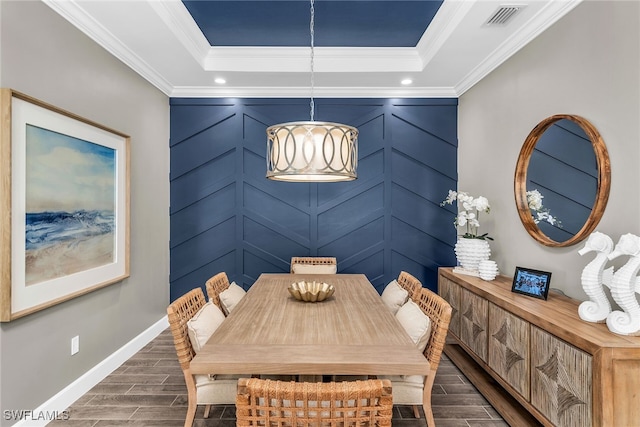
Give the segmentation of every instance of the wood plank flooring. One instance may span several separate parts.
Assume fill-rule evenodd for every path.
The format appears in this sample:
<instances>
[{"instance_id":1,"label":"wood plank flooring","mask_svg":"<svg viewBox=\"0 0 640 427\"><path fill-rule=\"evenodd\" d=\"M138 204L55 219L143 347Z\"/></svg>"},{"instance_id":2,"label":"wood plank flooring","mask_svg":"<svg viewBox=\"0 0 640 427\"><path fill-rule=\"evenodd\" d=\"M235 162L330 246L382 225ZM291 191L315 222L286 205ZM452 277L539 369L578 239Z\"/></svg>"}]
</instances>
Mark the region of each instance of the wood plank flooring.
<instances>
[{"instance_id":1,"label":"wood plank flooring","mask_svg":"<svg viewBox=\"0 0 640 427\"><path fill-rule=\"evenodd\" d=\"M171 334L166 330L72 405L69 409L69 420L52 421L48 426L81 427L134 426L145 427L183 427L187 405L186 389L182 372L178 364ZM433 390L432 402L435 420L438 427L507 427L508 425L449 359L444 355L438 370ZM203 418L203 406L198 407L194 427L235 427L235 408L232 404L213 407L209 419ZM400 427L425 427L426 423L421 409L421 419L413 418L411 406L395 406L394 411L393 425Z\"/></svg>"}]
</instances>

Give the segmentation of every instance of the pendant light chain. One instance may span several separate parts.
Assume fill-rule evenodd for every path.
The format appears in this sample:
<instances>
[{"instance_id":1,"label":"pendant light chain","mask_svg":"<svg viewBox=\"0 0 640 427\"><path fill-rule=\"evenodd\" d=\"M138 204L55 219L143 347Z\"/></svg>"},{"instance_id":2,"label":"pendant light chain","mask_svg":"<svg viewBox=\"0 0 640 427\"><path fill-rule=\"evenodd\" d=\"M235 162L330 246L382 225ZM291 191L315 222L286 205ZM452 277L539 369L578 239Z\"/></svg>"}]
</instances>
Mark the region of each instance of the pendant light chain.
<instances>
[{"instance_id":1,"label":"pendant light chain","mask_svg":"<svg viewBox=\"0 0 640 427\"><path fill-rule=\"evenodd\" d=\"M314 0L310 0L310 12L311 16L310 21L310 36L311 44L310 42L311 50L310 58L311 72L311 88L310 111L310 119L313 123L314 119L314 111L315 107L314 102L314 21L315 15Z\"/></svg>"}]
</instances>

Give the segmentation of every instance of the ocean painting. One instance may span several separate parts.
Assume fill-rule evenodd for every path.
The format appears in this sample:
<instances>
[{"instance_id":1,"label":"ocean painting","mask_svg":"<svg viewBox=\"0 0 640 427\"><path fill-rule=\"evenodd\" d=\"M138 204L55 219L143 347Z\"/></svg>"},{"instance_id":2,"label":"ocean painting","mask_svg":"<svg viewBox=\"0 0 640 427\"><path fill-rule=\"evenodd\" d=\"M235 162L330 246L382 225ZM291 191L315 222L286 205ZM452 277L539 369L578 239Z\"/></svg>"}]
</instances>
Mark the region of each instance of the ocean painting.
<instances>
[{"instance_id":1,"label":"ocean painting","mask_svg":"<svg viewBox=\"0 0 640 427\"><path fill-rule=\"evenodd\" d=\"M116 200L116 150L108 147L28 124L26 128L26 166L25 285L31 285L90 269L114 262L116 242L115 218Z\"/></svg>"}]
</instances>

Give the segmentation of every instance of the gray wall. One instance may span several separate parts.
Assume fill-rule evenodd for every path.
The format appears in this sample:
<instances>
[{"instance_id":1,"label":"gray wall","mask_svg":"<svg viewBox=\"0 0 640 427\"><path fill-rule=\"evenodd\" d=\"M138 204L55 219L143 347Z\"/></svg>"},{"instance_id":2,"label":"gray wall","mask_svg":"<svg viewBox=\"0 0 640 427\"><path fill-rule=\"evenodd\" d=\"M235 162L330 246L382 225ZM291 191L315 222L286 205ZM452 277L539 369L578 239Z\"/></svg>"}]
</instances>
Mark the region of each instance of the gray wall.
<instances>
[{"instance_id":1,"label":"gray wall","mask_svg":"<svg viewBox=\"0 0 640 427\"><path fill-rule=\"evenodd\" d=\"M512 276L516 265L552 271L552 285L579 299L587 299L579 283L582 270L593 257L593 253L582 257L576 253L584 244L566 248L550 248L537 243L527 234L518 217L513 194L513 179L517 157L527 135L538 122L550 115L561 113L577 114L589 119L600 132L609 150L612 172L612 186L608 206L597 230L609 234L616 243L623 233L640 233L640 149L640 3L621 1L585 1L462 96L459 101L459 189L486 196L492 204L492 213L482 223L482 232L488 231L496 240L491 243L493 255L503 273Z\"/></svg>"},{"instance_id":2,"label":"gray wall","mask_svg":"<svg viewBox=\"0 0 640 427\"><path fill-rule=\"evenodd\" d=\"M14 321L0 325L0 385L1 409L34 409L164 316L168 302L169 181L168 174L169 107L168 98L95 43L41 2L23 1L15 2L3 0L0 4L1 55L0 84L27 94L127 134L131 137L131 276L124 281ZM70 339L76 335L80 335L80 353L70 357ZM13 424L3 420L2 425Z\"/></svg>"}]
</instances>

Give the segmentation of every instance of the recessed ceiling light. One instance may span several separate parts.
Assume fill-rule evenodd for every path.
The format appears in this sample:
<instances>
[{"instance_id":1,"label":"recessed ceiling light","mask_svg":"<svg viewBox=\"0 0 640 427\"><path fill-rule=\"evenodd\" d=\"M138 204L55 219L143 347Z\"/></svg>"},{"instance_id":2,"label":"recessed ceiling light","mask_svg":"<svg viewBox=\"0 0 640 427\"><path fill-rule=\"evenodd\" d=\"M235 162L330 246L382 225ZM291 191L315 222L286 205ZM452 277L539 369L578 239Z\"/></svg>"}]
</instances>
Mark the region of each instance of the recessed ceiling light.
<instances>
[{"instance_id":1,"label":"recessed ceiling light","mask_svg":"<svg viewBox=\"0 0 640 427\"><path fill-rule=\"evenodd\" d=\"M402 85L409 85L413 83L412 79L406 78L405 80L404 78L401 82Z\"/></svg>"},{"instance_id":2,"label":"recessed ceiling light","mask_svg":"<svg viewBox=\"0 0 640 427\"><path fill-rule=\"evenodd\" d=\"M225 84L226 82L226 80L222 78L217 78L213 81L217 84Z\"/></svg>"}]
</instances>

